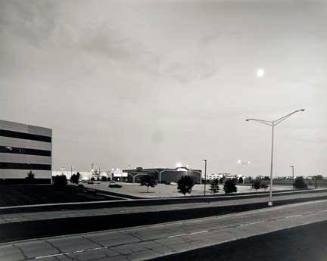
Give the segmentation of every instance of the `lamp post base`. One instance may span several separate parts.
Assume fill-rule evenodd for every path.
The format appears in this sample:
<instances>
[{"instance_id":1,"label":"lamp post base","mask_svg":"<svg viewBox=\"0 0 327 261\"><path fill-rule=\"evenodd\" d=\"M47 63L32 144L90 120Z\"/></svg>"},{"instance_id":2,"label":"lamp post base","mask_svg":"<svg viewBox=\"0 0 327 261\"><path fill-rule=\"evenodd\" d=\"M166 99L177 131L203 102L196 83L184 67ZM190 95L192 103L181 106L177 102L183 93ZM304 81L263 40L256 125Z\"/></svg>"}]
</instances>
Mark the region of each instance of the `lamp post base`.
<instances>
[{"instance_id":1,"label":"lamp post base","mask_svg":"<svg viewBox=\"0 0 327 261\"><path fill-rule=\"evenodd\" d=\"M272 207L273 206L273 202L271 201L269 201L268 204L269 207Z\"/></svg>"}]
</instances>

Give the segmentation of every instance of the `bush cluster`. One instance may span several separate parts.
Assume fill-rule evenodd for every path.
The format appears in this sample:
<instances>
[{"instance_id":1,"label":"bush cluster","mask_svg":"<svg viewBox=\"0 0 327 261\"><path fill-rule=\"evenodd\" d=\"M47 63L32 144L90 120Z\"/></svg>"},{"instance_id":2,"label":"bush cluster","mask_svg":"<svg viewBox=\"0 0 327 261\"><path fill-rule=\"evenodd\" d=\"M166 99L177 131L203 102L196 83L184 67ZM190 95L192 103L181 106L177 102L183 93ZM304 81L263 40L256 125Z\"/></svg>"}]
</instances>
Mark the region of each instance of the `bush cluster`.
<instances>
[{"instance_id":1,"label":"bush cluster","mask_svg":"<svg viewBox=\"0 0 327 261\"><path fill-rule=\"evenodd\" d=\"M224 190L226 194L237 192L236 181L235 179L227 179L225 182L223 190Z\"/></svg>"},{"instance_id":2,"label":"bush cluster","mask_svg":"<svg viewBox=\"0 0 327 261\"><path fill-rule=\"evenodd\" d=\"M218 192L219 190L219 180L217 179L215 179L211 181L210 187L210 191L214 194Z\"/></svg>"},{"instance_id":3,"label":"bush cluster","mask_svg":"<svg viewBox=\"0 0 327 261\"><path fill-rule=\"evenodd\" d=\"M177 183L178 185L177 189L179 190L177 191L185 195L187 193L189 193L190 194L194 185L194 181L191 176L185 175L180 178Z\"/></svg>"},{"instance_id":4,"label":"bush cluster","mask_svg":"<svg viewBox=\"0 0 327 261\"><path fill-rule=\"evenodd\" d=\"M52 177L53 183L54 186L58 188L61 188L66 186L67 184L67 177L64 175L57 175Z\"/></svg>"},{"instance_id":5,"label":"bush cluster","mask_svg":"<svg viewBox=\"0 0 327 261\"><path fill-rule=\"evenodd\" d=\"M294 183L293 182L293 187L297 189L307 189L308 187L303 177L301 175L300 177L296 177Z\"/></svg>"},{"instance_id":6,"label":"bush cluster","mask_svg":"<svg viewBox=\"0 0 327 261\"><path fill-rule=\"evenodd\" d=\"M256 179L252 181L252 188L257 190L258 189L262 189L260 188L267 189L268 187L268 182L270 182L266 179L256 178Z\"/></svg>"}]
</instances>

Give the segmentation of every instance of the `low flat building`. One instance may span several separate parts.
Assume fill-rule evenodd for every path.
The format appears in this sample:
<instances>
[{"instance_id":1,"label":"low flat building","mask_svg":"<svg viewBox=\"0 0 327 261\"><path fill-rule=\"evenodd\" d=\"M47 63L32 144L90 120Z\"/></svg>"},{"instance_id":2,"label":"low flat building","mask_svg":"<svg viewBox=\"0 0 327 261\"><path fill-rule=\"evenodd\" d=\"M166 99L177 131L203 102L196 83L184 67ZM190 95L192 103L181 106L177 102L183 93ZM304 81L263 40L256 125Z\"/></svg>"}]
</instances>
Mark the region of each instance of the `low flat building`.
<instances>
[{"instance_id":1,"label":"low flat building","mask_svg":"<svg viewBox=\"0 0 327 261\"><path fill-rule=\"evenodd\" d=\"M51 183L52 157L52 130L48 128L1 120L0 121L0 182L5 183L23 183L30 172L34 175L34 183Z\"/></svg>"},{"instance_id":2,"label":"low flat building","mask_svg":"<svg viewBox=\"0 0 327 261\"><path fill-rule=\"evenodd\" d=\"M128 173L128 179L127 177L128 182L140 182L140 178L145 175L150 175L154 176L158 183L166 183L177 182L181 177L186 175L191 176L195 183L199 184L201 181L201 175L202 171L200 170L190 169L185 167L169 168L150 168L144 169L139 167L135 169L127 169L123 171Z\"/></svg>"}]
</instances>

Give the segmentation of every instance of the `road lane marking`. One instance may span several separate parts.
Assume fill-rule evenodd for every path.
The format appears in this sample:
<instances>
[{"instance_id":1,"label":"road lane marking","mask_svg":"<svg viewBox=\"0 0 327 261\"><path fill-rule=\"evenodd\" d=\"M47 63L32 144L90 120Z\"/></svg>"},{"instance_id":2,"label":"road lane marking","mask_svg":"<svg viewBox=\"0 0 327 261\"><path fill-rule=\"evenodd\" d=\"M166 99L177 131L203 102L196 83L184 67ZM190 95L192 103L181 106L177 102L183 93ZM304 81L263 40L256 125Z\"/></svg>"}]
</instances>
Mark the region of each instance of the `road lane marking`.
<instances>
[{"instance_id":1,"label":"road lane marking","mask_svg":"<svg viewBox=\"0 0 327 261\"><path fill-rule=\"evenodd\" d=\"M189 235L194 235L204 233L210 232L207 230L202 230L204 231L199 231L190 233Z\"/></svg>"},{"instance_id":2,"label":"road lane marking","mask_svg":"<svg viewBox=\"0 0 327 261\"><path fill-rule=\"evenodd\" d=\"M256 224L263 223L266 221L260 220L262 221L257 221L253 222L245 223L239 225L240 227L245 226L255 225Z\"/></svg>"},{"instance_id":3,"label":"road lane marking","mask_svg":"<svg viewBox=\"0 0 327 261\"><path fill-rule=\"evenodd\" d=\"M287 219L295 217L299 217L303 216L300 214L296 214L298 215L293 215L287 216L283 219Z\"/></svg>"},{"instance_id":4,"label":"road lane marking","mask_svg":"<svg viewBox=\"0 0 327 261\"><path fill-rule=\"evenodd\" d=\"M168 236L168 238L180 237L181 236L188 235L184 233L180 234L174 235L171 236Z\"/></svg>"},{"instance_id":5,"label":"road lane marking","mask_svg":"<svg viewBox=\"0 0 327 261\"><path fill-rule=\"evenodd\" d=\"M78 250L76 251L72 252L74 253L81 253L85 251L86 250Z\"/></svg>"},{"instance_id":6,"label":"road lane marking","mask_svg":"<svg viewBox=\"0 0 327 261\"><path fill-rule=\"evenodd\" d=\"M69 254L67 253L59 253L57 254L48 255L40 256L35 257L35 259L40 259L52 257L61 256L65 254Z\"/></svg>"}]
</instances>

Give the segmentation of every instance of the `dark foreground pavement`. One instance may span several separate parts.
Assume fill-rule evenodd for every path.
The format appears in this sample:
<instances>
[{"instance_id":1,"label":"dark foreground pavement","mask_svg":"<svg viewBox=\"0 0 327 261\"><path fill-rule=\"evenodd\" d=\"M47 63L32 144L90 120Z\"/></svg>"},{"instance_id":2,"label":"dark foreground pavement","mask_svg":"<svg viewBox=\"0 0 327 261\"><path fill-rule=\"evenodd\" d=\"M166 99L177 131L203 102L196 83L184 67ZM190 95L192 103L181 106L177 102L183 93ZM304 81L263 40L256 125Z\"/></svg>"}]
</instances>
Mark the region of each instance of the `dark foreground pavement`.
<instances>
[{"instance_id":1,"label":"dark foreground pavement","mask_svg":"<svg viewBox=\"0 0 327 261\"><path fill-rule=\"evenodd\" d=\"M67 234L83 233L87 232L129 227L138 226L183 220L219 215L224 215L232 213L243 212L258 209L267 208L267 203L261 200L261 202L257 202L249 203L241 202L227 206L219 206L215 205L190 208L182 209L171 209L152 211L145 209L141 209L141 212L127 212L105 215L71 217L48 219L41 220L19 221L0 224L0 243L33 238L56 236ZM306 202L314 200L323 200L327 199L327 195L320 195L319 197L299 198L287 198L290 196L284 196L274 202L274 206L280 206L302 202ZM47 214L55 214L51 212Z\"/></svg>"},{"instance_id":2,"label":"dark foreground pavement","mask_svg":"<svg viewBox=\"0 0 327 261\"><path fill-rule=\"evenodd\" d=\"M177 254L170 255L155 259L159 261L170 260L218 260L239 261L268 260L281 261L285 260L289 261L293 260L300 261L323 261L327 260L327 221L316 223L288 229L271 233L233 241L214 246L194 250Z\"/></svg>"},{"instance_id":3,"label":"dark foreground pavement","mask_svg":"<svg viewBox=\"0 0 327 261\"><path fill-rule=\"evenodd\" d=\"M67 234L81 233L111 229L152 224L205 217L247 211L257 209L266 208L267 204L265 199L260 197L256 198L251 197L240 200L231 200L208 203L203 202L198 205L194 204L174 205L145 206L133 208L129 207L125 208L114 208L94 209L83 211L82 210L66 211L35 212L19 214L0 215L0 242L7 242L32 238L55 236ZM275 196L274 206L278 206L310 201L327 199L327 193L325 192L313 193L289 194Z\"/></svg>"},{"instance_id":4,"label":"dark foreground pavement","mask_svg":"<svg viewBox=\"0 0 327 261\"><path fill-rule=\"evenodd\" d=\"M225 215L198 219L194 219L142 226L79 234L33 239L4 243L0 244L0 260L9 261L38 260L42 261L75 260L81 261L90 260L104 261L125 260L147 260L161 257L165 260L285 260L324 260L326 251L325 243L327 238L326 234L327 224L327 200L301 203Z\"/></svg>"}]
</instances>

